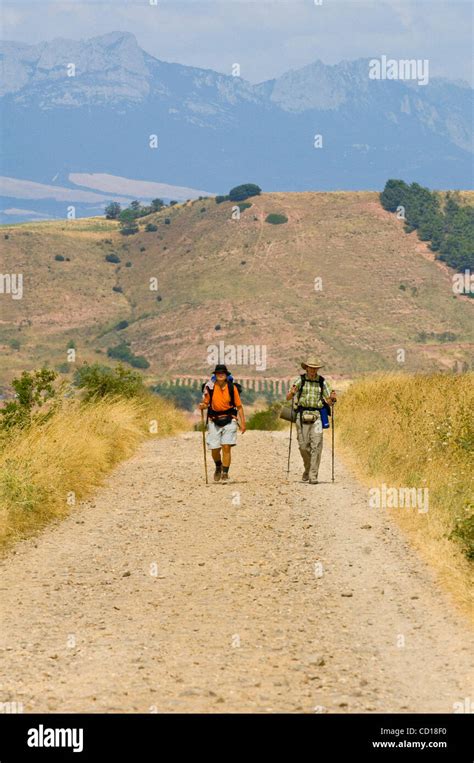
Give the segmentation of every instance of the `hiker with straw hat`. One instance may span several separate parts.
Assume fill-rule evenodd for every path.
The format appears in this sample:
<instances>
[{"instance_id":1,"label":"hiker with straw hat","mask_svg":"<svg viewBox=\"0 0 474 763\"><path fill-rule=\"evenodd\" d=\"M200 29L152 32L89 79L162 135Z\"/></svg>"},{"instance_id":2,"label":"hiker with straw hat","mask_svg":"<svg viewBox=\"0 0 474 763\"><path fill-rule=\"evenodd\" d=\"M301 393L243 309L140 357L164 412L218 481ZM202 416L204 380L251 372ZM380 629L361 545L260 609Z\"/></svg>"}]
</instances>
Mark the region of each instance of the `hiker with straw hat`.
<instances>
[{"instance_id":1,"label":"hiker with straw hat","mask_svg":"<svg viewBox=\"0 0 474 763\"><path fill-rule=\"evenodd\" d=\"M304 464L303 481L312 484L318 484L318 475L323 445L323 429L328 427L327 414L336 401L336 395L327 381L317 372L324 366L316 357L310 357L300 365L305 371L292 385L286 397L287 400L292 400L296 395L296 422L298 445Z\"/></svg>"}]
</instances>

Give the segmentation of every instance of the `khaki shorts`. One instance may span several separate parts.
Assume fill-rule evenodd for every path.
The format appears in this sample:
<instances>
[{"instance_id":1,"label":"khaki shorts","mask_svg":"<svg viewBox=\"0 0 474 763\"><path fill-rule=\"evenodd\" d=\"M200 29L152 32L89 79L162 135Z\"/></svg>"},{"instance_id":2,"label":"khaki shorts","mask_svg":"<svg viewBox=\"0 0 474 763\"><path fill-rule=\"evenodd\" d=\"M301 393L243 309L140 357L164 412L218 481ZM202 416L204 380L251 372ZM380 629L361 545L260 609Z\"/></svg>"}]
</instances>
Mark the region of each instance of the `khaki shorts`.
<instances>
[{"instance_id":1,"label":"khaki shorts","mask_svg":"<svg viewBox=\"0 0 474 763\"><path fill-rule=\"evenodd\" d=\"M237 422L234 418L230 423L222 427L216 425L209 419L206 437L206 442L209 449L215 449L219 448L223 445L228 445L235 446L237 443L237 437L238 427Z\"/></svg>"}]
</instances>

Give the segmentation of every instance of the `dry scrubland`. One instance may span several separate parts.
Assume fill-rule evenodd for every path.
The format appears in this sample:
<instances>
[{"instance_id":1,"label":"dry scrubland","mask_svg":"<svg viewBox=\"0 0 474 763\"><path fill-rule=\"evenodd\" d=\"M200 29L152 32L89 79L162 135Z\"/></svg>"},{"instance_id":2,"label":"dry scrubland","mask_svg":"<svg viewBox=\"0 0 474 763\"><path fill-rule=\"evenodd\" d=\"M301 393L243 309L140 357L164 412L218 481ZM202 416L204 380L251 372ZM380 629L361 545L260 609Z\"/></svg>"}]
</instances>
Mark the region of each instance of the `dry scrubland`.
<instances>
[{"instance_id":1,"label":"dry scrubland","mask_svg":"<svg viewBox=\"0 0 474 763\"><path fill-rule=\"evenodd\" d=\"M131 399L105 399L95 402L68 401L45 423L36 422L29 427L10 434L3 431L0 441L0 545L5 545L45 525L48 521L65 516L68 512L72 494L76 502L84 499L98 486L117 463L131 455L140 442L151 436L160 437L178 432L187 427L184 416L169 403L157 398L146 397ZM149 427L152 420L159 422L157 435L149 435Z\"/></svg>"},{"instance_id":2,"label":"dry scrubland","mask_svg":"<svg viewBox=\"0 0 474 763\"><path fill-rule=\"evenodd\" d=\"M442 583L464 607L472 610L472 559L474 555L474 524L472 501L474 493L474 473L472 469L472 455L474 444L474 373L459 375L416 375L388 374L364 379L354 383L342 398L337 408L338 442L357 473L369 487L381 486L429 488L429 509L427 513L405 508L375 509L371 511L387 511L401 526L423 557L437 572Z\"/></svg>"},{"instance_id":3,"label":"dry scrubland","mask_svg":"<svg viewBox=\"0 0 474 763\"><path fill-rule=\"evenodd\" d=\"M140 219L137 235L121 236L118 223L97 218L2 226L3 272L24 273L24 294L21 300L5 300L0 346L12 373L47 363L54 368L65 363L68 342L75 341L78 363L103 361L108 348L127 340L136 355L144 355L150 363L149 373L153 379L179 373L200 373L206 369L206 347L222 339L228 344L266 344L268 375L288 375L308 349L308 339L330 368L345 375L397 368L396 353L400 347L407 351L407 370L428 372L452 367L455 361L470 362L473 337L472 300L452 294L452 272L437 261L416 234L405 234L402 222L381 207L377 193L369 192L305 193L267 193L251 198L239 221L232 219L232 203L207 199L168 208ZM264 221L269 213L285 214L288 223L274 226ZM158 278L158 292L149 290L150 278ZM315 277L322 278L322 291L315 291ZM106 255L117 255L119 263L106 262ZM158 226L154 233L144 230L148 222ZM0 374L0 383L8 383L7 370ZM117 323L126 320L130 325L117 331ZM422 331L429 337L423 342L418 339ZM472 204L474 193L464 196Z\"/></svg>"}]
</instances>

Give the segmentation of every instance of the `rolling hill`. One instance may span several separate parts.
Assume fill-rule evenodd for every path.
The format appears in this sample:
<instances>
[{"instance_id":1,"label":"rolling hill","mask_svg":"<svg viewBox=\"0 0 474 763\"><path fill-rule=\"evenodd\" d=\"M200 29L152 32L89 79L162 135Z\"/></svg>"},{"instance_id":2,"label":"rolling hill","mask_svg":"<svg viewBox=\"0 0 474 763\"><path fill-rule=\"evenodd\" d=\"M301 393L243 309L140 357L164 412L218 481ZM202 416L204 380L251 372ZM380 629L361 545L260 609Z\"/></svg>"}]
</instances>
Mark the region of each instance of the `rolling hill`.
<instances>
[{"instance_id":1,"label":"rolling hill","mask_svg":"<svg viewBox=\"0 0 474 763\"><path fill-rule=\"evenodd\" d=\"M401 220L382 209L376 192L268 193L250 199L239 220L233 219L231 202L216 204L214 199L196 200L141 218L139 234L123 237L116 222L99 218L31 223L1 227L2 273L23 273L23 299L1 294L0 342L2 353L1 384L6 385L14 373L47 362L55 368L66 362L66 346L73 341L77 349L76 365L86 361L108 362L107 349L126 341L134 354L145 356L149 363L148 378L166 378L178 373L206 373L209 344L266 346L266 371L237 367L235 375L276 376L292 374L308 350L324 357L328 374L351 375L381 369L431 370L470 366L472 358L473 326L471 298L452 294L452 272L436 260L416 233L405 234ZM275 226L265 221L269 213L283 214L289 221ZM105 257L114 254L121 262L108 262ZM157 290L150 290L150 279L157 279ZM148 223L156 225L157 231L144 231ZM129 323L121 330L114 328L121 320ZM465 192L464 197L473 203L474 193Z\"/></svg>"}]
</instances>

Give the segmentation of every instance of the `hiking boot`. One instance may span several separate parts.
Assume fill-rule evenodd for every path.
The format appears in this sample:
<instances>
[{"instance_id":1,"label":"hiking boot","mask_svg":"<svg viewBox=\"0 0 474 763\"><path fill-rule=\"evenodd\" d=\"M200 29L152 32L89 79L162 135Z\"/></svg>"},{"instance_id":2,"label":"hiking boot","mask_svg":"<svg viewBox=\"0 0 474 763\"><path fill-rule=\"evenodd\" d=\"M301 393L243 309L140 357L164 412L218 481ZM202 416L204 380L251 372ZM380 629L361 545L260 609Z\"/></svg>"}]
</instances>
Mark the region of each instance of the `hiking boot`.
<instances>
[{"instance_id":1,"label":"hiking boot","mask_svg":"<svg viewBox=\"0 0 474 763\"><path fill-rule=\"evenodd\" d=\"M309 479L309 484L318 484L318 479Z\"/></svg>"},{"instance_id":2,"label":"hiking boot","mask_svg":"<svg viewBox=\"0 0 474 763\"><path fill-rule=\"evenodd\" d=\"M302 479L303 482L307 482L309 479L309 474L307 472L303 472Z\"/></svg>"},{"instance_id":3,"label":"hiking boot","mask_svg":"<svg viewBox=\"0 0 474 763\"><path fill-rule=\"evenodd\" d=\"M222 472L221 467L216 467L214 474L214 482L218 482L220 481L222 476Z\"/></svg>"},{"instance_id":4,"label":"hiking boot","mask_svg":"<svg viewBox=\"0 0 474 763\"><path fill-rule=\"evenodd\" d=\"M229 476L228 472L222 472L221 481L223 482L227 482L229 477Z\"/></svg>"}]
</instances>

